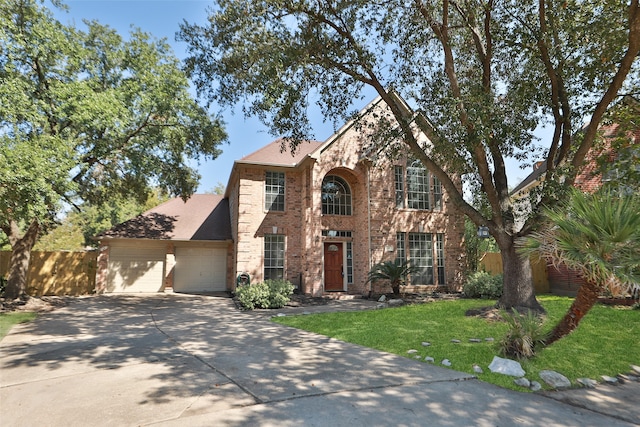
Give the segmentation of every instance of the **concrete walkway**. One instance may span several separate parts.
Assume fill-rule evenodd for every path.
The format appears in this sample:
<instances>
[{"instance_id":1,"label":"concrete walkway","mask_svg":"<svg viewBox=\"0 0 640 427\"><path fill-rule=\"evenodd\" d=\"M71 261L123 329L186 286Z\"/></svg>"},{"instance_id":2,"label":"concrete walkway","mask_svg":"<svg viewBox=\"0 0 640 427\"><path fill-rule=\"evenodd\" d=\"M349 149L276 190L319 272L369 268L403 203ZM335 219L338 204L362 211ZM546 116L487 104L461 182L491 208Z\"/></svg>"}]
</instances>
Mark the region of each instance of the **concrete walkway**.
<instances>
[{"instance_id":1,"label":"concrete walkway","mask_svg":"<svg viewBox=\"0 0 640 427\"><path fill-rule=\"evenodd\" d=\"M121 296L74 298L68 306L42 315L34 322L17 326L0 343L0 426L124 426L128 425L227 426L519 426L627 426L631 424L612 417L536 395L509 391L478 381L469 375L271 323L264 312L247 313L236 311L230 298L174 295ZM360 303L339 305L350 309Z\"/></svg>"}]
</instances>

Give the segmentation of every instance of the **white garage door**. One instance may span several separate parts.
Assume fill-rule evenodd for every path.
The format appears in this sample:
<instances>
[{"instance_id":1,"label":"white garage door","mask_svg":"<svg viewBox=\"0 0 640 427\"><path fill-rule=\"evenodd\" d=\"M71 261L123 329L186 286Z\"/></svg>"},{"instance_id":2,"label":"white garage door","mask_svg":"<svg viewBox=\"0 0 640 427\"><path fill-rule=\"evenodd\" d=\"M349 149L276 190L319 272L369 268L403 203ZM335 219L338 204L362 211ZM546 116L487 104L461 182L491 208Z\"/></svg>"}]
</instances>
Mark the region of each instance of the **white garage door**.
<instances>
[{"instance_id":1,"label":"white garage door","mask_svg":"<svg viewBox=\"0 0 640 427\"><path fill-rule=\"evenodd\" d=\"M107 292L144 292L153 293L158 292L163 288L165 257L165 247L147 246L142 245L136 246L122 246L112 245L110 249L109 258L107 284Z\"/></svg>"},{"instance_id":2,"label":"white garage door","mask_svg":"<svg viewBox=\"0 0 640 427\"><path fill-rule=\"evenodd\" d=\"M226 262L227 252L226 248L196 248L178 247L176 250L176 261L174 273L174 283L173 287L175 292L217 292L226 290Z\"/></svg>"}]
</instances>

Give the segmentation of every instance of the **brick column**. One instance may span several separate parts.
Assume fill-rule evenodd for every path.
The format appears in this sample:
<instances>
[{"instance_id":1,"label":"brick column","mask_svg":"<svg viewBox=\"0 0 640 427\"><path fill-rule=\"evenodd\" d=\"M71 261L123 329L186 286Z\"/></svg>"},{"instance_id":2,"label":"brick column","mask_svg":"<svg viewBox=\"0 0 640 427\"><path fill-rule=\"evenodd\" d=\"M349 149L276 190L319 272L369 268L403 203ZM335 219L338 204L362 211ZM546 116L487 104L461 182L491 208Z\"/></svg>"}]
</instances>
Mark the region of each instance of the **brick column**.
<instances>
[{"instance_id":1,"label":"brick column","mask_svg":"<svg viewBox=\"0 0 640 427\"><path fill-rule=\"evenodd\" d=\"M164 286L165 290L173 290L174 278L174 272L176 260L175 257L175 247L173 242L169 242L166 247L165 270L165 275Z\"/></svg>"},{"instance_id":2,"label":"brick column","mask_svg":"<svg viewBox=\"0 0 640 427\"><path fill-rule=\"evenodd\" d=\"M110 248L107 244L99 247L97 259L97 265L95 285L95 293L100 294L106 292L107 281L108 267Z\"/></svg>"}]
</instances>

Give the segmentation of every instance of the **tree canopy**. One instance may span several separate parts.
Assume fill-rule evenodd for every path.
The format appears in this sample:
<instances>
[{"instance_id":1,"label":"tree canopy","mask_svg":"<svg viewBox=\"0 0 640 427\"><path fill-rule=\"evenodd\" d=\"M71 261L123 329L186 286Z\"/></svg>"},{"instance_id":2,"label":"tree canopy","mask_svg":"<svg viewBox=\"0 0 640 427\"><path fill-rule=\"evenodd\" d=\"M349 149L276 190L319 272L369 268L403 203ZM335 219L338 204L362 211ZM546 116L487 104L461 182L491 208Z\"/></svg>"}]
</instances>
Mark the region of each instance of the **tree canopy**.
<instances>
[{"instance_id":1,"label":"tree canopy","mask_svg":"<svg viewBox=\"0 0 640 427\"><path fill-rule=\"evenodd\" d=\"M8 237L16 256L16 249L23 254L22 260L28 264L28 253L41 229L51 223L63 203L72 206L85 202L99 204L117 195L145 200L152 187L158 187L170 193L187 197L195 191L200 176L190 163L201 158L215 158L219 153L219 144L226 138L221 121L199 105L190 94L188 79L166 41L158 40L139 30L133 30L126 40L114 30L97 22L84 22L85 30L62 24L53 18L52 13L38 0L1 0L0 5L0 199L0 228ZM12 289L19 283L16 260L12 259L8 287Z\"/></svg>"},{"instance_id":2,"label":"tree canopy","mask_svg":"<svg viewBox=\"0 0 640 427\"><path fill-rule=\"evenodd\" d=\"M114 226L132 218L168 200L168 197L155 190L143 204L132 198L123 198L115 195L99 205L87 203L80 205L78 210L71 210L60 220L58 225L45 234L43 234L34 247L34 250L45 250L50 251L67 250L78 251L97 247L96 236Z\"/></svg>"},{"instance_id":3,"label":"tree canopy","mask_svg":"<svg viewBox=\"0 0 640 427\"><path fill-rule=\"evenodd\" d=\"M226 106L243 102L245 113L259 117L276 134L287 137L292 147L313 135L308 115L312 102L335 123L351 117L352 101L362 96L364 87L372 89L386 102L399 128L395 135L440 180L450 200L477 225L486 225L500 247L505 268L505 289L500 305L541 308L534 298L528 262L515 253L514 240L531 232L541 224L537 207L522 227L510 198L505 163L511 157L530 165L544 156L548 165L540 201L548 204L561 194L558 183L571 184L587 153L593 145L604 113L620 92L636 93L640 84L637 56L640 50L640 8L637 1L594 0L590 2L543 0L536 2L477 0L416 0L398 1L340 0L324 2L305 0L220 0L211 8L207 25L182 23L180 38L190 43L187 67L200 93ZM482 212L467 202L456 180L461 175L486 199L487 213ZM537 141L533 131L540 125L550 126L554 132L551 141ZM411 127L417 126L431 139L428 147L418 144ZM398 93L413 108L405 109L393 94ZM585 121L589 124L578 134Z\"/></svg>"}]
</instances>

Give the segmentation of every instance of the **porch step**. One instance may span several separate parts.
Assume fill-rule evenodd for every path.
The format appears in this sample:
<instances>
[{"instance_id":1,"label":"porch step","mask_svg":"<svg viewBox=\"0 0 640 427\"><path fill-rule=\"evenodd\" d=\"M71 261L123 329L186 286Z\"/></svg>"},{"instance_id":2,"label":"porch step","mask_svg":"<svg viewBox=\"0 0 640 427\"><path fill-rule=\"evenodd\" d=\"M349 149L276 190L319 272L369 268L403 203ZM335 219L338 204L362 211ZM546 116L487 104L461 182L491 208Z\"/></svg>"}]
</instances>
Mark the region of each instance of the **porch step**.
<instances>
[{"instance_id":1,"label":"porch step","mask_svg":"<svg viewBox=\"0 0 640 427\"><path fill-rule=\"evenodd\" d=\"M362 299L363 297L362 295L356 294L334 293L336 292L329 293L325 292L324 294L323 292L323 298L325 298L335 300L347 300Z\"/></svg>"}]
</instances>

